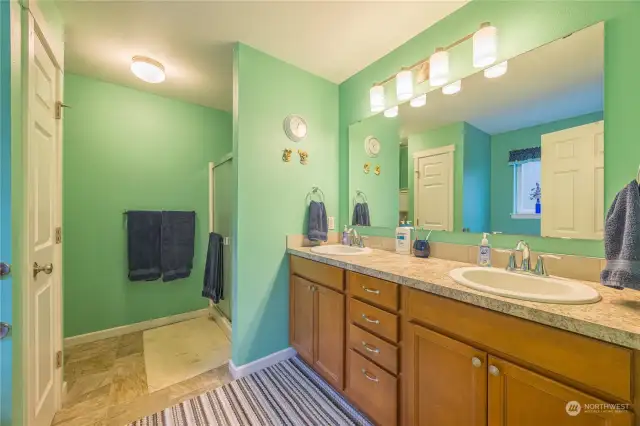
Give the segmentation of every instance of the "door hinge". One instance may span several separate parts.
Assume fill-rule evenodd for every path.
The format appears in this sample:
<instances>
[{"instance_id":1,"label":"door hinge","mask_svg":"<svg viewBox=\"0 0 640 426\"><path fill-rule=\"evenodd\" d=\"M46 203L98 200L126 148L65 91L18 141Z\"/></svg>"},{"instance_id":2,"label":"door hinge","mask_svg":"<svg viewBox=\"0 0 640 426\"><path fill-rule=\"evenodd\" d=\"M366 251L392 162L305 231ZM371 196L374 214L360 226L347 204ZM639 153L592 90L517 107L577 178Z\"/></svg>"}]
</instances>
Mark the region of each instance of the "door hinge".
<instances>
[{"instance_id":1,"label":"door hinge","mask_svg":"<svg viewBox=\"0 0 640 426\"><path fill-rule=\"evenodd\" d=\"M56 354L56 368L61 368L63 364L63 353L62 351L58 351Z\"/></svg>"},{"instance_id":2,"label":"door hinge","mask_svg":"<svg viewBox=\"0 0 640 426\"><path fill-rule=\"evenodd\" d=\"M57 244L61 244L62 240L61 227L57 227L55 230L55 243Z\"/></svg>"},{"instance_id":3,"label":"door hinge","mask_svg":"<svg viewBox=\"0 0 640 426\"><path fill-rule=\"evenodd\" d=\"M57 101L55 105L55 118L57 119L61 119L62 117L62 108L70 108L70 106L68 105L63 104L62 101Z\"/></svg>"}]
</instances>

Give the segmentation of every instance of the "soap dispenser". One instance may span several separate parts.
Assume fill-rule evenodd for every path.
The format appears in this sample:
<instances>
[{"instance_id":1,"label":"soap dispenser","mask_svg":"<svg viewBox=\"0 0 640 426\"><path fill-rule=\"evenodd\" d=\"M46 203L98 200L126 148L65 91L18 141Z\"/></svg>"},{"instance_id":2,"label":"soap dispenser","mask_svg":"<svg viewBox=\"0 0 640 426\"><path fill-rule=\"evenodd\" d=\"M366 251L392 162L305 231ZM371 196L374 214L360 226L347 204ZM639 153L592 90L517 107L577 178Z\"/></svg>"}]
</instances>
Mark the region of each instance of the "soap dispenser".
<instances>
[{"instance_id":1,"label":"soap dispenser","mask_svg":"<svg viewBox=\"0 0 640 426\"><path fill-rule=\"evenodd\" d=\"M483 233L483 237L480 244L478 254L478 260L477 265L485 267L491 267L491 246L488 241L487 236L488 238L488 233Z\"/></svg>"}]
</instances>

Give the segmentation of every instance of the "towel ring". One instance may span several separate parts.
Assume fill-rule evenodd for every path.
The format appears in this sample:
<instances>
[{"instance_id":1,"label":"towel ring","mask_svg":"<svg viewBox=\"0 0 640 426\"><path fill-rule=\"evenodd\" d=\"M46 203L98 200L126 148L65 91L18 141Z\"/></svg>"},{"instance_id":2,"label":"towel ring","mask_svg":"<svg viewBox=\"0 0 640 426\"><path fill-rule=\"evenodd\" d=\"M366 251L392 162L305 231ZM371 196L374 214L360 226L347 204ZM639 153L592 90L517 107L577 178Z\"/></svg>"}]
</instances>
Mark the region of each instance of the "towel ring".
<instances>
[{"instance_id":1,"label":"towel ring","mask_svg":"<svg viewBox=\"0 0 640 426\"><path fill-rule=\"evenodd\" d=\"M358 201L358 199L359 197L361 201L365 203L368 203L368 201L365 193L362 191L358 189L356 190L356 194L353 198L353 206L354 208Z\"/></svg>"},{"instance_id":2,"label":"towel ring","mask_svg":"<svg viewBox=\"0 0 640 426\"><path fill-rule=\"evenodd\" d=\"M317 195L319 199L319 201L324 203L325 196L320 187L314 186L311 191L307 193L306 198L308 201L312 201L313 195Z\"/></svg>"}]
</instances>

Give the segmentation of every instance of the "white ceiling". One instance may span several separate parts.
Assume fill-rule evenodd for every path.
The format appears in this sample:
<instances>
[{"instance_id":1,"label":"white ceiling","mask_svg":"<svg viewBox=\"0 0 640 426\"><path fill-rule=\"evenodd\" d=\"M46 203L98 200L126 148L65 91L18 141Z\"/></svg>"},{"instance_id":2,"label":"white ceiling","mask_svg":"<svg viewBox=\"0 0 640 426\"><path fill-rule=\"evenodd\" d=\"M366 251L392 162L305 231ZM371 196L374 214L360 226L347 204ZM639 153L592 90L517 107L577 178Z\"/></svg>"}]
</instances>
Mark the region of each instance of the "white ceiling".
<instances>
[{"instance_id":1,"label":"white ceiling","mask_svg":"<svg viewBox=\"0 0 640 426\"><path fill-rule=\"evenodd\" d=\"M454 95L443 95L440 89L428 93L426 106L412 109L407 103L400 107L399 116L401 123L401 138L452 123L465 121L489 134L495 134L602 110L604 106L604 24L600 23L509 60L507 74L495 79L485 79L482 71L462 80L462 90Z\"/></svg>"},{"instance_id":2,"label":"white ceiling","mask_svg":"<svg viewBox=\"0 0 640 426\"><path fill-rule=\"evenodd\" d=\"M167 1L105 0L99 1L57 0L65 23L65 67L68 71L223 110L232 110L232 45L239 41L333 82L340 83L462 6L466 1L453 0L393 2L389 1L292 1L286 2L260 1ZM133 55L146 55L162 62L166 69L167 79L163 84L153 85L137 80L128 69Z\"/></svg>"}]
</instances>

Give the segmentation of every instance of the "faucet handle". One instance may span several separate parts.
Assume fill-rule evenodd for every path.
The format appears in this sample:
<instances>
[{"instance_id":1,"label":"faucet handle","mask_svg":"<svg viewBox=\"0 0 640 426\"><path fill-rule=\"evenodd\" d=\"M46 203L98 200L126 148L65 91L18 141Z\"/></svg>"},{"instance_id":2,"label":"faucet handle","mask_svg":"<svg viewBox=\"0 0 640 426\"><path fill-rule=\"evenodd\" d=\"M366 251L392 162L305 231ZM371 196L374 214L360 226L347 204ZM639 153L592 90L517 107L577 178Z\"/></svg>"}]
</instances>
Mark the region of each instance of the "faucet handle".
<instances>
[{"instance_id":1,"label":"faucet handle","mask_svg":"<svg viewBox=\"0 0 640 426\"><path fill-rule=\"evenodd\" d=\"M549 276L544 260L546 258L550 258L559 260L562 258L560 257L555 255L547 254L539 254L534 273L537 275L543 276L545 277Z\"/></svg>"},{"instance_id":2,"label":"faucet handle","mask_svg":"<svg viewBox=\"0 0 640 426\"><path fill-rule=\"evenodd\" d=\"M517 269L517 264L516 260L515 253L518 250L512 249L494 249L498 252L503 253L508 253L510 254L508 264L506 268L504 268L508 271L511 271Z\"/></svg>"}]
</instances>

